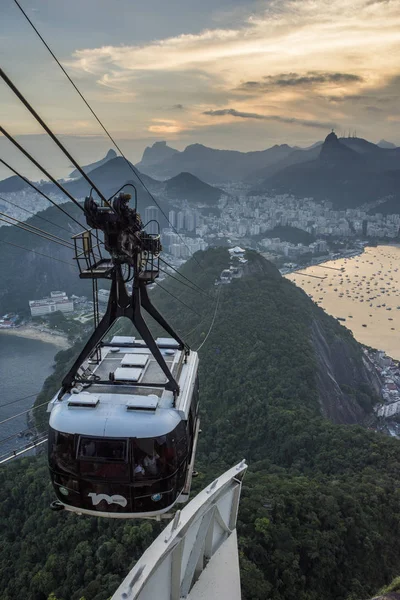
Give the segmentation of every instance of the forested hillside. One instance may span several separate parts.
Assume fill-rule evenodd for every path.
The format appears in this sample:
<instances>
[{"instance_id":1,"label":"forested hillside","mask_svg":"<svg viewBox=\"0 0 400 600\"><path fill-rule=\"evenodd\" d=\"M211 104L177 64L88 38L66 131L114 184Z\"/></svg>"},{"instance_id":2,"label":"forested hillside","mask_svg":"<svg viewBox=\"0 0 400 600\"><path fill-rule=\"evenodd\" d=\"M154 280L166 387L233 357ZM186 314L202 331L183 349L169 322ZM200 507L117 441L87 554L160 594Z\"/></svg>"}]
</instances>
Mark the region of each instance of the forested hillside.
<instances>
[{"instance_id":1,"label":"forested hillside","mask_svg":"<svg viewBox=\"0 0 400 600\"><path fill-rule=\"evenodd\" d=\"M193 260L184 265L183 272L209 293L210 299L171 280L163 284L199 314L194 314L160 289L154 292L154 301L195 349L205 338L214 315L215 297L220 295L215 324L200 353L202 428L197 467L201 474L195 483L197 490L243 457L250 463L242 495L238 524L243 600L363 600L391 581L400 571L399 442L358 426L332 423L359 420L370 414L375 399L374 382L364 370L361 349L348 331L311 302L307 295L281 276L277 270L257 254L249 252L245 276L227 286L215 287L214 280L229 263L227 250L217 249L195 255L201 266ZM159 529L159 525L143 522L112 522L48 511L52 495L43 457L16 462L0 472L0 597L4 600L46 600L52 592L58 600L106 600L123 577ZM320 381L320 347L315 340L315 326L330 349L325 358L342 395L328 398L331 406L336 400L341 406L326 419L327 409ZM57 367L37 402L42 402L58 388L60 376L78 348L57 355ZM337 355L345 353L343 364Z\"/></svg>"},{"instance_id":2,"label":"forested hillside","mask_svg":"<svg viewBox=\"0 0 400 600\"><path fill-rule=\"evenodd\" d=\"M1 228L0 243L0 271L2 275L2 284L0 290L0 314L10 311L17 312L29 312L28 299L37 299L49 294L50 291L60 289L70 293L90 295L91 290L90 284L78 278L78 269L73 260L73 250L64 245L58 245L51 241L13 226L5 226ZM55 207L51 207L35 216L29 218L25 223L40 229L45 229L49 233L70 243L72 236L87 227L83 213L71 202L63 204L63 209L76 219L82 226L65 217L63 213ZM48 219L44 225L41 217Z\"/></svg>"}]
</instances>

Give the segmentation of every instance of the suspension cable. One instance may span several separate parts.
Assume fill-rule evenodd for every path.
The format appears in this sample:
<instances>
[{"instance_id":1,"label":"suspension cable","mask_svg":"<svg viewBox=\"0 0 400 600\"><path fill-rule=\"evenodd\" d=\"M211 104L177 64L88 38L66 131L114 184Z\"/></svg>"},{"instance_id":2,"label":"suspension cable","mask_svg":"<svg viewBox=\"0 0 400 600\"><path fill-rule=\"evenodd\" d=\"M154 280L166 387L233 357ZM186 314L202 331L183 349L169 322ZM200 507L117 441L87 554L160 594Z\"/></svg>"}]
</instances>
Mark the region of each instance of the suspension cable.
<instances>
[{"instance_id":1,"label":"suspension cable","mask_svg":"<svg viewBox=\"0 0 400 600\"><path fill-rule=\"evenodd\" d=\"M175 272L188 282L195 287L202 293L211 298L207 293L194 282L192 281L169 263L160 257L159 260L164 263L164 264Z\"/></svg>"},{"instance_id":2,"label":"suspension cable","mask_svg":"<svg viewBox=\"0 0 400 600\"><path fill-rule=\"evenodd\" d=\"M73 247L67 244L59 242L34 230L19 224L19 222L15 223L11 223L2 217L0 216L0 221L16 227L20 229L42 238L48 241L50 241L58 244L61 246L66 247L69 249L73 249ZM4 214L0 213L0 215Z\"/></svg>"},{"instance_id":3,"label":"suspension cable","mask_svg":"<svg viewBox=\"0 0 400 600\"><path fill-rule=\"evenodd\" d=\"M0 421L0 425L1 425L14 419L18 417L26 414L48 404L51 401L47 401L43 403L33 407L27 410L21 412L17 414Z\"/></svg>"},{"instance_id":4,"label":"suspension cable","mask_svg":"<svg viewBox=\"0 0 400 600\"><path fill-rule=\"evenodd\" d=\"M6 199L4 197L0 196L0 200L1 202L5 202L18 209L22 210L35 217L46 222L51 225L55 227L65 230L68 234L72 233L64 227L53 222L40 215Z\"/></svg>"},{"instance_id":5,"label":"suspension cable","mask_svg":"<svg viewBox=\"0 0 400 600\"><path fill-rule=\"evenodd\" d=\"M213 318L208 332L205 338L198 348L197 348L196 352L199 352L207 340L213 328L216 317L219 304L220 294L220 289L219 289Z\"/></svg>"},{"instance_id":6,"label":"suspension cable","mask_svg":"<svg viewBox=\"0 0 400 600\"><path fill-rule=\"evenodd\" d=\"M190 311L199 316L201 316L199 312L194 310L194 309L184 302L179 298L173 294L167 289L157 282L157 281L153 282L165 292L178 301L184 306L190 310Z\"/></svg>"},{"instance_id":7,"label":"suspension cable","mask_svg":"<svg viewBox=\"0 0 400 600\"><path fill-rule=\"evenodd\" d=\"M200 326L208 320L209 314L207 314L200 322L196 324L196 326L192 328L189 332L185 334L186 339L187 338Z\"/></svg>"},{"instance_id":8,"label":"suspension cable","mask_svg":"<svg viewBox=\"0 0 400 600\"><path fill-rule=\"evenodd\" d=\"M186 287L192 291L193 292L198 293L198 290L194 288L191 287L183 281L179 279L164 269L163 269L160 267L158 267L159 271L163 272L171 278L178 282L180 284ZM201 293L207 297L210 297L205 292L201 291Z\"/></svg>"},{"instance_id":9,"label":"suspension cable","mask_svg":"<svg viewBox=\"0 0 400 600\"><path fill-rule=\"evenodd\" d=\"M0 216L0 220L10 225L14 226L52 242L57 243L62 246L66 247L71 250L76 251L73 243L32 225L26 222L21 221L4 213L0 212ZM1 216L10 219L16 223L10 223L3 218ZM101 257L92 252L97 259Z\"/></svg>"},{"instance_id":10,"label":"suspension cable","mask_svg":"<svg viewBox=\"0 0 400 600\"><path fill-rule=\"evenodd\" d=\"M0 440L0 444L2 444L16 437L20 434L24 434L28 432L32 431L32 427L29 427L17 433L12 434L7 437Z\"/></svg>"},{"instance_id":11,"label":"suspension cable","mask_svg":"<svg viewBox=\"0 0 400 600\"><path fill-rule=\"evenodd\" d=\"M84 212L84 209L81 205L50 173L36 161L33 156L18 143L13 136L6 131L1 125L0 128L0 132L7 137L8 140L14 145L49 179L66 195L70 198L70 200Z\"/></svg>"},{"instance_id":12,"label":"suspension cable","mask_svg":"<svg viewBox=\"0 0 400 600\"><path fill-rule=\"evenodd\" d=\"M31 252L33 253L47 258L67 265L70 267L77 267L77 265L49 255L39 252L35 250L24 247L8 241L0 239L0 243L2 243L10 245L23 250L27 252Z\"/></svg>"},{"instance_id":13,"label":"suspension cable","mask_svg":"<svg viewBox=\"0 0 400 600\"><path fill-rule=\"evenodd\" d=\"M87 231L87 227L83 225L59 205L55 202L47 195L25 177L23 176L11 166L7 162L0 158L0 162L34 189L38 193L48 200L51 204L57 208L81 227ZM76 204L77 204L82 211L84 210L82 206L70 195L68 191L45 171L43 167L42 167L35 161L35 166L40 169L43 173L51 179L54 184ZM22 147L18 145L20 151L24 153L30 160L34 161L33 157L30 157ZM7 135L8 139L15 145L16 145L15 141ZM4 129L0 126L0 131L4 134Z\"/></svg>"},{"instance_id":14,"label":"suspension cable","mask_svg":"<svg viewBox=\"0 0 400 600\"><path fill-rule=\"evenodd\" d=\"M8 462L16 457L36 448L38 446L43 444L47 442L48 438L46 433L42 432L37 440L31 442L31 445L21 450L17 449L11 451L4 455L0 456L0 465ZM41 438L40 436L45 436ZM11 452L11 456L10 453Z\"/></svg>"},{"instance_id":15,"label":"suspension cable","mask_svg":"<svg viewBox=\"0 0 400 600\"><path fill-rule=\"evenodd\" d=\"M146 191L149 196L159 209L171 227L188 249L191 255L203 271L205 270L193 254L184 240L177 230L172 224L166 214L160 206L140 176L139 172L126 157L124 153L91 106L70 76L48 44L35 26L18 1L14 0L15 3L30 25L36 33L55 61L58 65L73 87L87 107L100 126L127 164Z\"/></svg>"},{"instance_id":16,"label":"suspension cable","mask_svg":"<svg viewBox=\"0 0 400 600\"><path fill-rule=\"evenodd\" d=\"M81 167L44 121L38 114L19 90L0 67L0 76L3 80L23 104L56 144L72 163L82 176L96 192L98 195L107 206L113 210L112 206L90 178Z\"/></svg>"},{"instance_id":17,"label":"suspension cable","mask_svg":"<svg viewBox=\"0 0 400 600\"><path fill-rule=\"evenodd\" d=\"M46 236L46 239L67 247L71 249L75 249L72 243L48 232L25 222L23 222L0 211L0 216L5 217L15 222L15 226L16 226L29 232L38 235L42 237ZM8 224L14 225L12 222ZM39 235L43 233L45 235Z\"/></svg>"},{"instance_id":18,"label":"suspension cable","mask_svg":"<svg viewBox=\"0 0 400 600\"><path fill-rule=\"evenodd\" d=\"M14 404L23 400L28 399L32 397L36 396L41 392L36 392L38 393L31 394L6 403L0 405L0 409L9 405Z\"/></svg>"}]
</instances>

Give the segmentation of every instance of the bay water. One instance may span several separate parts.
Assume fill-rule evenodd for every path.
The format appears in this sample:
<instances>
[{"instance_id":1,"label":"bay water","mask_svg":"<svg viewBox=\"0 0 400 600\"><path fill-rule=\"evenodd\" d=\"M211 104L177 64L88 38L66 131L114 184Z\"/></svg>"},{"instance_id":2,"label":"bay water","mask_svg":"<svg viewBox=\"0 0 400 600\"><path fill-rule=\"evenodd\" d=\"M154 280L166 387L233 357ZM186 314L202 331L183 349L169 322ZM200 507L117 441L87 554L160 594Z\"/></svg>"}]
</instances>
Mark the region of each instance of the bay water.
<instances>
[{"instance_id":1,"label":"bay water","mask_svg":"<svg viewBox=\"0 0 400 600\"><path fill-rule=\"evenodd\" d=\"M59 350L56 346L36 340L9 335L0 335L0 422L30 409L46 378L52 373L55 356ZM28 419L28 414L23 414L0 425L0 457L5 455L14 450L22 449L29 440L29 436L25 438ZM24 437L17 437L18 433L25 431Z\"/></svg>"}]
</instances>

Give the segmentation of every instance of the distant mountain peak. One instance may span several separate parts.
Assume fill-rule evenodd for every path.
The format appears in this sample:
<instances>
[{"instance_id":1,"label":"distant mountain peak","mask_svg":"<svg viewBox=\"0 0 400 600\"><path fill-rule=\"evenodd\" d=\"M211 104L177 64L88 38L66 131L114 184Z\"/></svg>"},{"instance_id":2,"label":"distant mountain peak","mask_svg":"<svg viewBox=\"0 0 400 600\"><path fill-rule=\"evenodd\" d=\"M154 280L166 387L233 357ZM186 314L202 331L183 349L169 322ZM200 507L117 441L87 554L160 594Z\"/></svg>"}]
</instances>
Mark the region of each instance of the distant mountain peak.
<instances>
[{"instance_id":1,"label":"distant mountain peak","mask_svg":"<svg viewBox=\"0 0 400 600\"><path fill-rule=\"evenodd\" d=\"M196 176L189 172L182 172L165 182L165 191L166 195L178 199L190 199L195 202L212 205L216 205L223 191L217 187L211 186L200 179Z\"/></svg>"},{"instance_id":2,"label":"distant mountain peak","mask_svg":"<svg viewBox=\"0 0 400 600\"><path fill-rule=\"evenodd\" d=\"M351 164L359 162L360 156L353 150L339 140L336 134L332 131L325 139L320 152L319 159L323 162L338 166L340 164L347 168Z\"/></svg>"},{"instance_id":3,"label":"distant mountain peak","mask_svg":"<svg viewBox=\"0 0 400 600\"><path fill-rule=\"evenodd\" d=\"M83 167L83 172L88 173L101 166L107 162L117 157L117 153L112 149L110 149L104 158ZM78 170L76 169L70 173L69 177L73 179L79 178L81 176Z\"/></svg>"},{"instance_id":4,"label":"distant mountain peak","mask_svg":"<svg viewBox=\"0 0 400 600\"><path fill-rule=\"evenodd\" d=\"M107 153L105 158L106 160L110 160L118 156L114 149L110 149Z\"/></svg>"},{"instance_id":5,"label":"distant mountain peak","mask_svg":"<svg viewBox=\"0 0 400 600\"><path fill-rule=\"evenodd\" d=\"M337 135L336 135L333 130L330 134L329 133L325 139L324 144L333 144L337 142L339 142Z\"/></svg>"},{"instance_id":6,"label":"distant mountain peak","mask_svg":"<svg viewBox=\"0 0 400 600\"><path fill-rule=\"evenodd\" d=\"M397 147L394 143L384 140L386 139L382 139L378 142L377 146L378 146L384 149L393 149Z\"/></svg>"},{"instance_id":7,"label":"distant mountain peak","mask_svg":"<svg viewBox=\"0 0 400 600\"><path fill-rule=\"evenodd\" d=\"M158 164L178 153L179 151L175 149L168 146L166 141L155 141L152 146L146 147L143 154L142 159L138 164L138 168L145 166L149 166Z\"/></svg>"}]
</instances>

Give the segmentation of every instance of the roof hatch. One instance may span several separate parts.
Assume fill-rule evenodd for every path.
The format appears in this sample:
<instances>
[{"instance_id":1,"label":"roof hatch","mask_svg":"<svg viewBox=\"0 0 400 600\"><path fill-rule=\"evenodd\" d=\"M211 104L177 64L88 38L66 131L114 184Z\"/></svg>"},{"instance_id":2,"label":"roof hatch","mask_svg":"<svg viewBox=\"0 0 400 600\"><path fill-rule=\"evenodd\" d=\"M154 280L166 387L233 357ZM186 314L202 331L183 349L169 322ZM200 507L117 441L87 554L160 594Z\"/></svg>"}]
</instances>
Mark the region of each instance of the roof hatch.
<instances>
[{"instance_id":1,"label":"roof hatch","mask_svg":"<svg viewBox=\"0 0 400 600\"><path fill-rule=\"evenodd\" d=\"M96 407L99 402L99 396L86 392L81 393L77 394L72 394L68 401L68 406L88 408L92 408Z\"/></svg>"},{"instance_id":2,"label":"roof hatch","mask_svg":"<svg viewBox=\"0 0 400 600\"><path fill-rule=\"evenodd\" d=\"M155 394L151 394L147 396L132 395L129 399L126 404L128 410L150 410L155 411L157 407L159 398Z\"/></svg>"}]
</instances>

